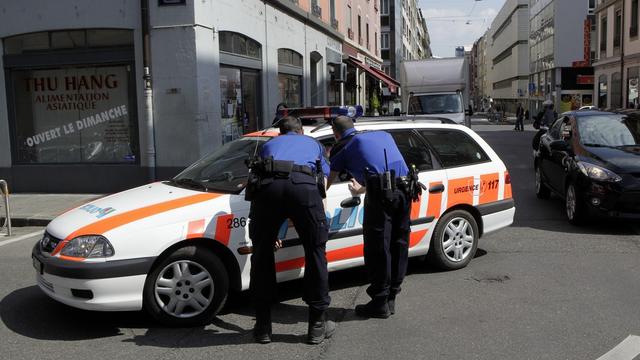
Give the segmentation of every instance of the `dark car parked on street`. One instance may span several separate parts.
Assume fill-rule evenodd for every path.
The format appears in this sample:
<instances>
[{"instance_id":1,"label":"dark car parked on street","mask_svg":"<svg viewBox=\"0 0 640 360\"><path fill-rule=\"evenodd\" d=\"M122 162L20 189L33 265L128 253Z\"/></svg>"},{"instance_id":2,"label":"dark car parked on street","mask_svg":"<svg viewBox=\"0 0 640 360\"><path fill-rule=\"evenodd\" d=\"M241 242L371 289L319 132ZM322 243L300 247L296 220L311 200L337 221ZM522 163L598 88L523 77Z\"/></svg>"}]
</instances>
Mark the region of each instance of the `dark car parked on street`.
<instances>
[{"instance_id":1,"label":"dark car parked on street","mask_svg":"<svg viewBox=\"0 0 640 360\"><path fill-rule=\"evenodd\" d=\"M548 198L552 192L565 199L566 214L570 223L578 224L591 215L640 220L640 112L633 112L624 114L598 111L575 111L562 114L547 131L540 136L539 146L534 146L534 158L536 193L537 197L543 199Z\"/></svg>"}]
</instances>

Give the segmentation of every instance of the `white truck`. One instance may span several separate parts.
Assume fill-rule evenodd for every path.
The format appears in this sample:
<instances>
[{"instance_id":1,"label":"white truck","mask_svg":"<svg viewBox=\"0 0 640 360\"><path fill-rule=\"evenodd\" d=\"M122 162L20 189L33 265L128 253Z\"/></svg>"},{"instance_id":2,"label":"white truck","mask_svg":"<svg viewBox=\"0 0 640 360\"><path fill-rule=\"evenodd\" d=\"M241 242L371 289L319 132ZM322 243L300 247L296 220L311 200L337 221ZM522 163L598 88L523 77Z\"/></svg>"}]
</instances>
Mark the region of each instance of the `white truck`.
<instances>
[{"instance_id":1,"label":"white truck","mask_svg":"<svg viewBox=\"0 0 640 360\"><path fill-rule=\"evenodd\" d=\"M439 117L449 119L456 123L467 124L465 115L471 115L470 112L465 111L469 106L468 90L469 86L469 69L467 59L463 57L431 59L404 61L401 67L402 104L408 115L427 115L431 117Z\"/></svg>"}]
</instances>

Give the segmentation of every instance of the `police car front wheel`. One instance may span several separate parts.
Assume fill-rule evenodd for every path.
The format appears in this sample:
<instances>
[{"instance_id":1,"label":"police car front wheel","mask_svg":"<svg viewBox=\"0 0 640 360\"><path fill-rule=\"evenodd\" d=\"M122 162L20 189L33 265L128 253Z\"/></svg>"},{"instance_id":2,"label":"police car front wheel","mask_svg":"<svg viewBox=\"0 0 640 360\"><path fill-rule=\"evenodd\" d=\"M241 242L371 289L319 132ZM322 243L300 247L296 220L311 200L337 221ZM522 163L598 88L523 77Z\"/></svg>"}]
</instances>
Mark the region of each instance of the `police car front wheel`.
<instances>
[{"instance_id":1,"label":"police car front wheel","mask_svg":"<svg viewBox=\"0 0 640 360\"><path fill-rule=\"evenodd\" d=\"M437 223L428 256L431 263L442 270L453 270L465 267L475 255L477 249L479 233L477 223L474 217L468 212L464 210L454 210L444 215Z\"/></svg>"},{"instance_id":2,"label":"police car front wheel","mask_svg":"<svg viewBox=\"0 0 640 360\"><path fill-rule=\"evenodd\" d=\"M228 275L220 259L209 250L196 246L188 246L178 249L157 264L152 270L146 280L143 294L145 309L158 321L166 325L175 326L194 326L208 324L223 305L228 293Z\"/></svg>"}]
</instances>

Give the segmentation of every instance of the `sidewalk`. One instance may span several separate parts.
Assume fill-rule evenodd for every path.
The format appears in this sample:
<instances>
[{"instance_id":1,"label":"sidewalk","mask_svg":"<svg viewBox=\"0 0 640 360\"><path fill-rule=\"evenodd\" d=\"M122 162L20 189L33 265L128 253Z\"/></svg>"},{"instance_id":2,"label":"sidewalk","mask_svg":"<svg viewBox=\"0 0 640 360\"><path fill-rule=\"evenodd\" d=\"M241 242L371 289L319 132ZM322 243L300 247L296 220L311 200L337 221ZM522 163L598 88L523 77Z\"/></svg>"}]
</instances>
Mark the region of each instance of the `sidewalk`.
<instances>
[{"instance_id":1,"label":"sidewalk","mask_svg":"<svg viewBox=\"0 0 640 360\"><path fill-rule=\"evenodd\" d=\"M9 198L10 204L12 227L37 226L45 226L52 220L59 215L71 209L106 195L103 194L10 194ZM4 224L5 213L4 202L0 200L0 225Z\"/></svg>"}]
</instances>

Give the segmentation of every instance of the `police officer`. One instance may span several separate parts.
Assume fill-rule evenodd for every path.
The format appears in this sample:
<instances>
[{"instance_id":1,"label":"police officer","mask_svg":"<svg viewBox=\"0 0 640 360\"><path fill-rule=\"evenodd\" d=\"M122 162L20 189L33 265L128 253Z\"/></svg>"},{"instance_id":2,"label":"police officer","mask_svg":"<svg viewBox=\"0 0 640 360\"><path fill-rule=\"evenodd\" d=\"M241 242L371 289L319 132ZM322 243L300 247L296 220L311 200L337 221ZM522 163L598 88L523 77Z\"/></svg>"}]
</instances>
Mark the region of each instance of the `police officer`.
<instances>
[{"instance_id":1,"label":"police officer","mask_svg":"<svg viewBox=\"0 0 640 360\"><path fill-rule=\"evenodd\" d=\"M253 196L250 212L249 234L253 244L253 253L251 259L250 288L256 301L256 322L254 330L255 341L268 344L271 340L271 304L275 297L276 281L274 245L279 229L286 219L291 219L299 236L305 252L304 293L303 300L309 305L309 322L307 342L311 344L317 344L330 337L335 329L335 323L326 320L326 311L330 303L328 291L328 275L326 255L326 245L328 233L322 195L326 184L326 175L317 176L319 171L327 175L330 169L324 157L322 145L312 138L302 134L302 126L300 120L294 117L285 117L279 121L280 135L264 144L260 152L261 166L253 166L252 170L259 168L260 186Z\"/></svg>"},{"instance_id":2,"label":"police officer","mask_svg":"<svg viewBox=\"0 0 640 360\"><path fill-rule=\"evenodd\" d=\"M340 172L346 170L353 176L349 188L354 195L365 193L363 230L364 240L364 259L371 284L366 290L372 300L363 305L357 305L355 309L358 315L364 317L387 318L395 312L395 300L406 272L408 257L408 244L410 228L410 206L411 200L406 181L409 170L391 135L383 131L356 132L352 119L344 116L338 116L332 123L333 131L338 143L332 151L329 184L337 177Z\"/></svg>"}]
</instances>

